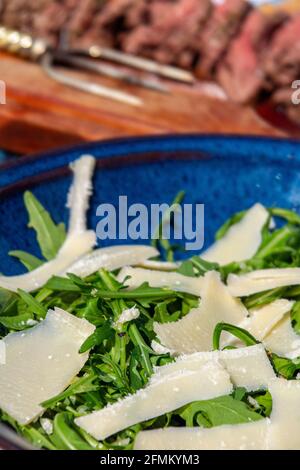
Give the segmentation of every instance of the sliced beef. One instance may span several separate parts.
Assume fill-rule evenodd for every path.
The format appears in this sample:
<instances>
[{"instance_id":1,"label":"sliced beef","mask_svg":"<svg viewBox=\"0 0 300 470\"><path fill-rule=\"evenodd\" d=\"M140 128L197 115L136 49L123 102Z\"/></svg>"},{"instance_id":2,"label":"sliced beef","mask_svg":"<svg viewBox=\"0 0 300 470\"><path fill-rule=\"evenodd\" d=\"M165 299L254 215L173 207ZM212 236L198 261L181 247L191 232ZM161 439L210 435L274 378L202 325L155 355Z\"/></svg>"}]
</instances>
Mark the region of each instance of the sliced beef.
<instances>
[{"instance_id":1,"label":"sliced beef","mask_svg":"<svg viewBox=\"0 0 300 470\"><path fill-rule=\"evenodd\" d=\"M210 19L204 28L199 40L199 44L200 58L196 68L196 74L200 77L205 77L212 76L216 66L228 47L231 40L237 33L240 30L242 22L251 9L250 4L244 0L225 0L224 2L218 3L215 6Z\"/></svg>"},{"instance_id":2,"label":"sliced beef","mask_svg":"<svg viewBox=\"0 0 300 470\"><path fill-rule=\"evenodd\" d=\"M132 28L138 24L143 20L142 15L145 9L146 3L144 0L115 0L111 1L103 0L94 0L94 8L92 4L90 10L90 14L86 16L85 22L89 21L89 26L86 27L84 32L77 29L77 37L79 42L86 44L96 43L112 47L119 47L120 45L119 37L125 29L127 31L129 27Z\"/></svg>"},{"instance_id":3,"label":"sliced beef","mask_svg":"<svg viewBox=\"0 0 300 470\"><path fill-rule=\"evenodd\" d=\"M113 25L117 21L123 18L124 19L128 13L133 8L137 7L141 0L114 0L112 1L106 1L103 5L100 15L96 18L96 22L98 26L103 26L105 27L109 25Z\"/></svg>"},{"instance_id":4,"label":"sliced beef","mask_svg":"<svg viewBox=\"0 0 300 470\"><path fill-rule=\"evenodd\" d=\"M227 52L217 69L216 78L225 90L228 96L233 100L240 103L246 103L254 100L265 86L265 76L263 68L263 60L264 52L268 47L271 38L274 33L288 18L286 14L277 14L273 16L265 15L260 10L253 10L248 16L244 23L240 34L233 39Z\"/></svg>"},{"instance_id":5,"label":"sliced beef","mask_svg":"<svg viewBox=\"0 0 300 470\"><path fill-rule=\"evenodd\" d=\"M291 86L292 82L300 77L300 14L293 17L274 35L265 59L265 72L276 88L278 87Z\"/></svg>"},{"instance_id":6,"label":"sliced beef","mask_svg":"<svg viewBox=\"0 0 300 470\"><path fill-rule=\"evenodd\" d=\"M211 4L209 0L202 0L201 3L197 0L152 0L148 5L144 13L147 19L146 23L139 26L128 33L124 33L121 40L121 47L127 52L135 54L145 55L161 62L170 63L188 67L192 66L194 58L197 52L195 48L195 39L208 15L211 8Z\"/></svg>"},{"instance_id":7,"label":"sliced beef","mask_svg":"<svg viewBox=\"0 0 300 470\"><path fill-rule=\"evenodd\" d=\"M64 5L57 1L55 2L51 2L43 8L43 10L37 14L33 15L32 20L32 27L35 35L39 37L45 37L51 42L55 43L58 37L60 31L66 24L68 20L70 13L68 9L66 9Z\"/></svg>"},{"instance_id":8,"label":"sliced beef","mask_svg":"<svg viewBox=\"0 0 300 470\"><path fill-rule=\"evenodd\" d=\"M77 37L82 35L89 30L93 22L94 15L97 11L97 2L94 0L81 0L79 3L78 0L66 0L65 5L68 9L72 7L72 13L69 18L67 22L66 27L69 31L70 35Z\"/></svg>"}]
</instances>

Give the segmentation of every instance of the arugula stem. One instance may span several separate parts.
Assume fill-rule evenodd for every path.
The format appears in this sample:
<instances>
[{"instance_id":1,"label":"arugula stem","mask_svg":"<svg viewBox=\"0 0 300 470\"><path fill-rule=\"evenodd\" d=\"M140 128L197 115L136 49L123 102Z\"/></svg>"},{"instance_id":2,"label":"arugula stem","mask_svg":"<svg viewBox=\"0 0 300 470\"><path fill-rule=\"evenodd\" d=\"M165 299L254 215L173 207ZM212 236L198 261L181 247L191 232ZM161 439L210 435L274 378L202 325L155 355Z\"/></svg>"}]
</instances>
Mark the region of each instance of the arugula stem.
<instances>
[{"instance_id":1,"label":"arugula stem","mask_svg":"<svg viewBox=\"0 0 300 470\"><path fill-rule=\"evenodd\" d=\"M259 343L249 332L237 326L226 323L218 323L215 328L214 330L213 339L213 349L215 350L219 350L220 348L220 340L222 332L224 331L228 332L242 341L248 346L254 345Z\"/></svg>"},{"instance_id":2,"label":"arugula stem","mask_svg":"<svg viewBox=\"0 0 300 470\"><path fill-rule=\"evenodd\" d=\"M141 359L148 376L150 376L153 374L153 370L148 351L148 347L144 341L135 324L131 324L129 328L129 333L130 337L135 345L139 348L141 355Z\"/></svg>"},{"instance_id":3,"label":"arugula stem","mask_svg":"<svg viewBox=\"0 0 300 470\"><path fill-rule=\"evenodd\" d=\"M278 230L277 234L274 235L268 243L264 246L256 253L255 258L260 259L262 259L271 254L274 249L280 244L281 244L290 238L291 234L291 230L289 226L286 226L282 229Z\"/></svg>"}]
</instances>

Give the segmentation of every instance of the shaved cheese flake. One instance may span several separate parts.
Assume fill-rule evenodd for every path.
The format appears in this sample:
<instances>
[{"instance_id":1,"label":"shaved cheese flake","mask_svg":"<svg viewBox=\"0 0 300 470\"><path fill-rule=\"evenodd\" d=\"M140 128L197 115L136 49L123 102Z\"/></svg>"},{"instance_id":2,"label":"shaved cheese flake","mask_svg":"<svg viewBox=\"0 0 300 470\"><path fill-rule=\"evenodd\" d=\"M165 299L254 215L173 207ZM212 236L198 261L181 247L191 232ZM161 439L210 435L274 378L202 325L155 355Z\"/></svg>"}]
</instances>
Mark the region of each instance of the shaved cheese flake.
<instances>
[{"instance_id":1,"label":"shaved cheese flake","mask_svg":"<svg viewBox=\"0 0 300 470\"><path fill-rule=\"evenodd\" d=\"M269 218L269 213L262 205L257 203L247 211L241 221L231 226L223 238L217 241L207 250L200 256L206 261L219 263L221 265L225 265L232 262L244 261L252 257L257 252L262 240L262 230Z\"/></svg>"},{"instance_id":2,"label":"shaved cheese flake","mask_svg":"<svg viewBox=\"0 0 300 470\"><path fill-rule=\"evenodd\" d=\"M242 424L224 425L207 429L198 427L172 427L139 432L135 441L134 450L263 450L267 449L267 434L269 427L269 419L263 419L258 421Z\"/></svg>"},{"instance_id":3,"label":"shaved cheese flake","mask_svg":"<svg viewBox=\"0 0 300 470\"><path fill-rule=\"evenodd\" d=\"M53 275L59 275L65 271L69 265L82 256L94 246L95 242L95 235L93 231L87 231L80 234L72 235L68 236L66 240L57 255L54 259L42 265L36 269L25 274L16 276L0 276L0 287L16 292L20 289L30 292L42 287Z\"/></svg>"},{"instance_id":4,"label":"shaved cheese flake","mask_svg":"<svg viewBox=\"0 0 300 470\"><path fill-rule=\"evenodd\" d=\"M210 351L212 348L212 339L215 326L220 322L225 322L233 324L240 324L247 314L247 311L240 301L234 298L230 295L226 286L221 282L219 273L212 271L206 273L203 279L201 293L201 302L199 307L191 310L188 315L176 322L160 324L161 323L154 323L154 330L158 337L162 345L173 351L177 354L193 353L199 351Z\"/></svg>"},{"instance_id":5,"label":"shaved cheese flake","mask_svg":"<svg viewBox=\"0 0 300 470\"><path fill-rule=\"evenodd\" d=\"M173 271L177 270L180 264L180 263L173 262L169 262L150 260L146 260L140 263L134 263L137 264L142 268L149 269L163 271ZM133 265L133 262L129 264Z\"/></svg>"},{"instance_id":6,"label":"shaved cheese flake","mask_svg":"<svg viewBox=\"0 0 300 470\"><path fill-rule=\"evenodd\" d=\"M179 372L167 376L160 380L152 382L144 389L139 390L136 394L128 396L114 404L110 405L103 409L82 417L75 419L75 423L98 440L102 440L120 431L133 425L162 415L194 401L207 399L231 393L232 387L229 377L225 370L220 366L214 363L209 363L195 371Z\"/></svg>"},{"instance_id":7,"label":"shaved cheese flake","mask_svg":"<svg viewBox=\"0 0 300 470\"><path fill-rule=\"evenodd\" d=\"M151 380L156 380L175 372L194 371L203 366L209 362L215 362L220 364L226 369L230 376L232 383L237 387L245 387L249 392L261 389L266 389L268 385L269 380L276 376L264 348L262 344L258 344L253 346L229 350L195 353L190 355L186 355L178 357L175 362L159 367L155 368L155 374Z\"/></svg>"},{"instance_id":8,"label":"shaved cheese flake","mask_svg":"<svg viewBox=\"0 0 300 470\"><path fill-rule=\"evenodd\" d=\"M288 313L271 331L264 339L264 344L267 349L272 352L280 356L283 356L292 359L300 356L300 335L296 334L293 328L291 323L291 319Z\"/></svg>"},{"instance_id":9,"label":"shaved cheese flake","mask_svg":"<svg viewBox=\"0 0 300 470\"><path fill-rule=\"evenodd\" d=\"M268 389L272 396L272 405L271 424L268 435L269 447L272 450L300 450L300 409L299 405L300 401L300 382L295 380L288 380L276 378L270 381Z\"/></svg>"},{"instance_id":10,"label":"shaved cheese flake","mask_svg":"<svg viewBox=\"0 0 300 470\"><path fill-rule=\"evenodd\" d=\"M18 276L0 276L0 287L16 292L19 288L29 292L37 289L41 287L54 275L61 275L68 270L67 268L92 249L96 241L96 236L95 232L86 230L86 211L88 207L89 197L91 193L91 179L95 163L95 159L90 156L84 156L74 162L72 168L74 172L74 181L68 199L68 205L70 208L70 219L67 237L64 243L55 258L32 271Z\"/></svg>"},{"instance_id":11,"label":"shaved cheese flake","mask_svg":"<svg viewBox=\"0 0 300 470\"><path fill-rule=\"evenodd\" d=\"M277 299L275 301L263 306L249 311L250 317L243 322L238 326L245 329L251 333L257 340L262 341L267 335L284 316L289 312L290 312L295 302L285 299Z\"/></svg>"},{"instance_id":12,"label":"shaved cheese flake","mask_svg":"<svg viewBox=\"0 0 300 470\"><path fill-rule=\"evenodd\" d=\"M257 293L276 288L281 287L297 285L300 285L300 268L276 268L272 269L257 270L241 275L230 274L227 280L227 284L230 292L233 296L240 297L248 296Z\"/></svg>"},{"instance_id":13,"label":"shaved cheese flake","mask_svg":"<svg viewBox=\"0 0 300 470\"><path fill-rule=\"evenodd\" d=\"M111 271L122 268L129 265L136 265L148 259L156 256L159 254L157 250L151 246L135 245L128 245L126 246L115 246L96 250L80 259L72 265L68 267L68 272L81 277L86 277L92 274L102 268Z\"/></svg>"},{"instance_id":14,"label":"shaved cheese flake","mask_svg":"<svg viewBox=\"0 0 300 470\"><path fill-rule=\"evenodd\" d=\"M140 315L140 310L136 307L134 305L134 307L127 309L123 310L116 323L119 325L121 325L128 322L138 318Z\"/></svg>"},{"instance_id":15,"label":"shaved cheese flake","mask_svg":"<svg viewBox=\"0 0 300 470\"><path fill-rule=\"evenodd\" d=\"M262 344L258 344L250 347L220 351L220 363L224 365L230 376L233 383L236 387L245 387L249 392L261 389L267 389L269 379L276 377L275 374L264 348Z\"/></svg>"},{"instance_id":16,"label":"shaved cheese flake","mask_svg":"<svg viewBox=\"0 0 300 470\"><path fill-rule=\"evenodd\" d=\"M6 345L4 341L5 340L0 340L0 365L4 365L6 362Z\"/></svg>"},{"instance_id":17,"label":"shaved cheese flake","mask_svg":"<svg viewBox=\"0 0 300 470\"><path fill-rule=\"evenodd\" d=\"M4 338L6 349L6 363L0 366L0 408L11 416L21 425L25 425L31 422L41 415L44 410L40 404L65 390L84 365L88 358L88 353L82 354L78 352L82 344L94 331L95 327L85 320L76 317L56 307L55 311L49 310L45 320L28 330L10 334Z\"/></svg>"},{"instance_id":18,"label":"shaved cheese flake","mask_svg":"<svg viewBox=\"0 0 300 470\"><path fill-rule=\"evenodd\" d=\"M123 282L128 277L125 284L130 289L134 289L140 286L143 282L147 282L152 287L157 287L161 288L165 287L175 291L184 292L199 296L200 296L201 290L203 283L203 277L195 278L186 276L173 272L166 272L137 268L128 267L123 269L122 269L118 276L119 282Z\"/></svg>"},{"instance_id":19,"label":"shaved cheese flake","mask_svg":"<svg viewBox=\"0 0 300 470\"><path fill-rule=\"evenodd\" d=\"M70 210L69 231L70 234L75 233L80 233L86 231L86 216L89 205L89 199L92 193L92 179L95 167L96 161L94 157L89 155L84 155L69 165L74 175L73 182L68 195L67 206Z\"/></svg>"},{"instance_id":20,"label":"shaved cheese flake","mask_svg":"<svg viewBox=\"0 0 300 470\"><path fill-rule=\"evenodd\" d=\"M161 355L162 354L172 354L172 350L171 352L168 348L166 348L156 341L154 340L152 340L151 345L152 350L157 354Z\"/></svg>"},{"instance_id":21,"label":"shaved cheese flake","mask_svg":"<svg viewBox=\"0 0 300 470\"><path fill-rule=\"evenodd\" d=\"M40 423L42 427L42 428L47 435L51 435L53 432L53 424L51 420L47 418L42 418L40 419Z\"/></svg>"}]
</instances>

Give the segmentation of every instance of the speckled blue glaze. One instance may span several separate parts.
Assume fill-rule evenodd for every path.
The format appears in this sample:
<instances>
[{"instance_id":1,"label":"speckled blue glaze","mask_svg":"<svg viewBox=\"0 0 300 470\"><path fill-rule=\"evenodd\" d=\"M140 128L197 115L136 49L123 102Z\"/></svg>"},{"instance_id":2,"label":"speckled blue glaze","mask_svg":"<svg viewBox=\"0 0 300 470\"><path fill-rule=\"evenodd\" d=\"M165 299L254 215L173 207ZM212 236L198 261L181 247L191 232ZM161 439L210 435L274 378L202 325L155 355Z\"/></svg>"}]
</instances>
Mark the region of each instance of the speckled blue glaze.
<instances>
[{"instance_id":1,"label":"speckled blue glaze","mask_svg":"<svg viewBox=\"0 0 300 470\"><path fill-rule=\"evenodd\" d=\"M33 191L54 217L56 221L67 221L68 212L65 206L66 195L71 181L70 174L51 174L52 171L64 167L83 153L94 154L99 161L109 159L110 163L119 156L118 167L97 169L94 184L95 189L89 213L89 226L95 228L97 222L96 207L103 202L117 203L119 195L127 195L129 203L141 202L147 205L154 203L171 202L178 190L186 190L186 203L205 203L205 246L212 242L215 231L232 213L247 208L258 201L268 206L283 206L300 211L300 143L296 141L274 139L192 135L194 136L175 136L127 139L87 144L70 149L57 151L42 155L38 158L27 158L0 170L0 271L9 275L19 273L24 270L17 261L8 257L7 252L13 249L22 249L38 255L34 232L26 227L27 218L22 199L22 194L25 187ZM7 191L7 186L14 185L12 191Z\"/></svg>"}]
</instances>

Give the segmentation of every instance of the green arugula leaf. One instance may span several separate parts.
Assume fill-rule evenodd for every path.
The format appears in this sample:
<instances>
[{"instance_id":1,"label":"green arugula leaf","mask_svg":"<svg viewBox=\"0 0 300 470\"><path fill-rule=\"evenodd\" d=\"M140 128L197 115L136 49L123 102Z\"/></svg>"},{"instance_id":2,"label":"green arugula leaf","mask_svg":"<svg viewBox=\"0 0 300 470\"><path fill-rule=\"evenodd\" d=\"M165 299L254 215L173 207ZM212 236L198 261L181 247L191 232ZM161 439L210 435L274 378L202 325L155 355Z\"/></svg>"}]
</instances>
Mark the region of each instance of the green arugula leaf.
<instances>
[{"instance_id":1,"label":"green arugula leaf","mask_svg":"<svg viewBox=\"0 0 300 470\"><path fill-rule=\"evenodd\" d=\"M187 260L183 262L182 262L177 270L178 273L189 277L195 277L194 266L192 261L191 260Z\"/></svg>"},{"instance_id":2,"label":"green arugula leaf","mask_svg":"<svg viewBox=\"0 0 300 470\"><path fill-rule=\"evenodd\" d=\"M13 316L0 316L0 324L1 324L9 330L21 331L32 326L33 325L29 322L34 320L34 315L30 312L26 312L24 313L19 315Z\"/></svg>"},{"instance_id":3,"label":"green arugula leaf","mask_svg":"<svg viewBox=\"0 0 300 470\"><path fill-rule=\"evenodd\" d=\"M291 379L295 378L295 377L300 370L300 358L292 360L287 358L281 357L273 353L271 355L271 359L274 367L277 373L286 379Z\"/></svg>"},{"instance_id":4,"label":"green arugula leaf","mask_svg":"<svg viewBox=\"0 0 300 470\"><path fill-rule=\"evenodd\" d=\"M271 415L272 407L272 397L269 391L264 391L266 392L260 392L252 393L251 396L255 399L257 403L260 407L260 410L256 410L258 413L259 411L264 415L262 416L268 417Z\"/></svg>"},{"instance_id":5,"label":"green arugula leaf","mask_svg":"<svg viewBox=\"0 0 300 470\"><path fill-rule=\"evenodd\" d=\"M73 395L77 395L97 390L98 386L94 384L97 377L93 372L85 375L82 378L77 378L75 382L70 385L65 391L58 395L42 403L41 406L44 408L53 408L59 402L61 402L67 398Z\"/></svg>"},{"instance_id":6,"label":"green arugula leaf","mask_svg":"<svg viewBox=\"0 0 300 470\"><path fill-rule=\"evenodd\" d=\"M56 414L53 423L53 433L48 437L58 450L93 450L94 448L89 445L80 435L73 426L71 413L64 412Z\"/></svg>"},{"instance_id":7,"label":"green arugula leaf","mask_svg":"<svg viewBox=\"0 0 300 470\"><path fill-rule=\"evenodd\" d=\"M63 224L56 225L53 221L50 215L31 192L26 191L24 195L24 201L29 217L29 227L34 229L36 232L37 238L42 254L46 260L50 260L55 257L65 240L66 234L65 229Z\"/></svg>"},{"instance_id":8,"label":"green arugula leaf","mask_svg":"<svg viewBox=\"0 0 300 470\"><path fill-rule=\"evenodd\" d=\"M16 258L30 271L37 269L39 267L43 264L43 261L36 257L26 252L19 250L9 251L9 255Z\"/></svg>"},{"instance_id":9,"label":"green arugula leaf","mask_svg":"<svg viewBox=\"0 0 300 470\"><path fill-rule=\"evenodd\" d=\"M172 222L171 218L171 214L175 211L176 213L176 207L180 205L185 197L185 191L180 191L176 196L173 201L169 209L164 213L161 221L158 227L154 233L152 241L152 246L156 247L159 251L160 247L165 252L165 256L166 260L171 262L174 261L174 248L177 248L171 245L169 240L163 237L164 233L164 228L166 225L170 226Z\"/></svg>"},{"instance_id":10,"label":"green arugula leaf","mask_svg":"<svg viewBox=\"0 0 300 470\"><path fill-rule=\"evenodd\" d=\"M291 318L294 329L296 333L300 334L300 301L297 301L293 306L291 313Z\"/></svg>"},{"instance_id":11,"label":"green arugula leaf","mask_svg":"<svg viewBox=\"0 0 300 470\"><path fill-rule=\"evenodd\" d=\"M274 216L276 216L284 219L291 224L296 225L300 225L300 216L295 212L287 209L279 208L270 208L269 210L271 215Z\"/></svg>"},{"instance_id":12,"label":"green arugula leaf","mask_svg":"<svg viewBox=\"0 0 300 470\"><path fill-rule=\"evenodd\" d=\"M57 276L52 276L48 282L46 283L45 288L46 288L53 291L63 291L76 292L80 292L80 287L79 287L69 278L64 278Z\"/></svg>"},{"instance_id":13,"label":"green arugula leaf","mask_svg":"<svg viewBox=\"0 0 300 470\"><path fill-rule=\"evenodd\" d=\"M110 323L106 322L103 326L97 328L93 334L84 342L80 349L79 353L84 353L96 346L102 344L104 340L109 339L113 337L115 333Z\"/></svg>"},{"instance_id":14,"label":"green arugula leaf","mask_svg":"<svg viewBox=\"0 0 300 470\"><path fill-rule=\"evenodd\" d=\"M191 427L200 423L197 421L198 413L205 417L207 427L217 426L227 424L233 424L246 423L252 421L257 421L263 418L259 414L251 410L249 406L242 401L234 399L232 396L224 396L213 399L195 402L186 406L178 413L182 419L184 419L186 426ZM201 424L205 424L202 421Z\"/></svg>"},{"instance_id":15,"label":"green arugula leaf","mask_svg":"<svg viewBox=\"0 0 300 470\"><path fill-rule=\"evenodd\" d=\"M267 304L272 302L285 296L286 288L284 287L279 287L281 288L277 288L260 293L254 294L245 298L244 300L244 304L247 309L250 309L259 307Z\"/></svg>"},{"instance_id":16,"label":"green arugula leaf","mask_svg":"<svg viewBox=\"0 0 300 470\"><path fill-rule=\"evenodd\" d=\"M4 289L0 288L0 315L8 315L12 312L11 311L15 309L17 301L18 301L18 296L14 293Z\"/></svg>"},{"instance_id":17,"label":"green arugula leaf","mask_svg":"<svg viewBox=\"0 0 300 470\"><path fill-rule=\"evenodd\" d=\"M32 426L21 427L22 433L32 444L38 448L44 448L48 450L57 450L56 446L52 444L50 440L46 437L44 433Z\"/></svg>"},{"instance_id":18,"label":"green arugula leaf","mask_svg":"<svg viewBox=\"0 0 300 470\"><path fill-rule=\"evenodd\" d=\"M47 309L41 305L41 303L36 300L32 295L20 289L18 289L18 293L22 300L26 303L30 310L30 311L36 315L38 319L44 319L47 313Z\"/></svg>"}]
</instances>

